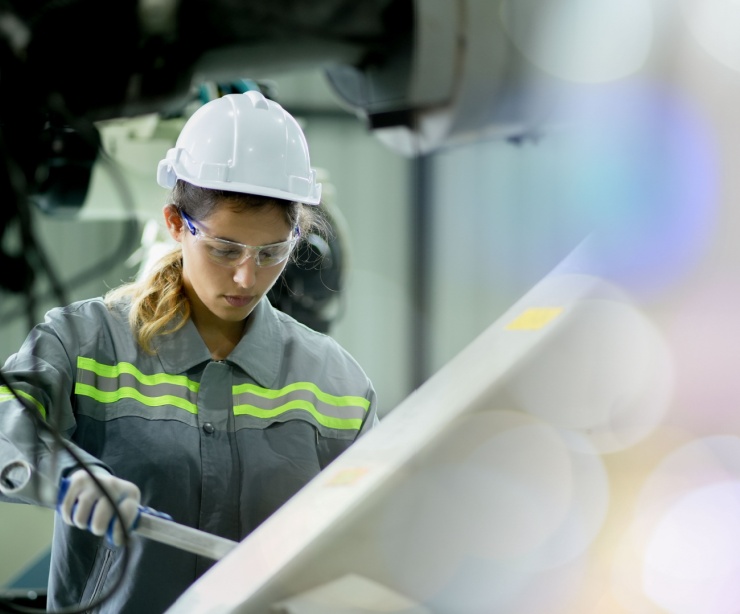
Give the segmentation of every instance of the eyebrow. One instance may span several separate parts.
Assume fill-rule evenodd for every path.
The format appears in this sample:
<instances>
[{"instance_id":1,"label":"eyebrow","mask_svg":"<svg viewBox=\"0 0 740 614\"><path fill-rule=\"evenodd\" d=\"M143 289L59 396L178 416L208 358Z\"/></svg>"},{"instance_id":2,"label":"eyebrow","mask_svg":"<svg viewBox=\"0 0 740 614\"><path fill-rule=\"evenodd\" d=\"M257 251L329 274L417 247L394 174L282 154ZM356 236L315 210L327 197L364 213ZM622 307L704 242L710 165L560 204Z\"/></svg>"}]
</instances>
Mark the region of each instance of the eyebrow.
<instances>
[{"instance_id":1,"label":"eyebrow","mask_svg":"<svg viewBox=\"0 0 740 614\"><path fill-rule=\"evenodd\" d=\"M290 238L285 239L281 239L277 241L270 241L266 243L261 243L257 245L253 245L250 243L243 243L227 237L223 237L210 234L211 233L205 233L209 236L215 239L220 239L223 241L227 241L230 243L235 243L238 245L246 245L249 247L263 247L266 245L275 245L275 243L285 243L286 241L290 241Z\"/></svg>"},{"instance_id":2,"label":"eyebrow","mask_svg":"<svg viewBox=\"0 0 740 614\"><path fill-rule=\"evenodd\" d=\"M202 222L192 219L189 215L185 214L190 222L195 228L208 235L209 237L226 241L240 245L246 245L250 247L260 247L273 244L286 242L290 240L290 238L277 240L278 241L271 241L267 243L262 243L258 245L247 244L228 237L213 234L206 228ZM295 230L296 229L291 229L291 235Z\"/></svg>"}]
</instances>

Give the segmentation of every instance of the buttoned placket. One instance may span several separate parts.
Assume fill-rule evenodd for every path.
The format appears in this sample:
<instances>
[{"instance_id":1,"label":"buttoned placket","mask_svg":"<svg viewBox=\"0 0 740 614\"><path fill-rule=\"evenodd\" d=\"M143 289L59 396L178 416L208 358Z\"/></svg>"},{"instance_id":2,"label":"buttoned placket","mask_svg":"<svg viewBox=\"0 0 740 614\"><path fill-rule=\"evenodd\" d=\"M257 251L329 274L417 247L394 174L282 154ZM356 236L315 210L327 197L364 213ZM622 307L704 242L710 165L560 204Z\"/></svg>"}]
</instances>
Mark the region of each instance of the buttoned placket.
<instances>
[{"instance_id":1,"label":"buttoned placket","mask_svg":"<svg viewBox=\"0 0 740 614\"><path fill-rule=\"evenodd\" d=\"M240 471L234 437L232 401L232 368L228 363L221 361L212 361L207 364L202 376L197 402L200 431L200 448L202 475L199 528L204 531L214 533L216 527L221 527L220 536L239 541L239 505ZM198 566L201 573L211 565L214 561L199 558Z\"/></svg>"}]
</instances>

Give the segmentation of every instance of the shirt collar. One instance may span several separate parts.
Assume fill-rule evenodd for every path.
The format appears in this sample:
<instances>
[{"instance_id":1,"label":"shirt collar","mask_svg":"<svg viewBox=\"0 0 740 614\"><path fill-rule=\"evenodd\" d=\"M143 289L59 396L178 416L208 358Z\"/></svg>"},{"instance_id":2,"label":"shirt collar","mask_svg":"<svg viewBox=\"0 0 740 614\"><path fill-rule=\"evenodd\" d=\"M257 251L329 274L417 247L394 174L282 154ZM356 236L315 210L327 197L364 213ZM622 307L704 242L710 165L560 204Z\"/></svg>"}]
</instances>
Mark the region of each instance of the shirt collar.
<instances>
[{"instance_id":1,"label":"shirt collar","mask_svg":"<svg viewBox=\"0 0 740 614\"><path fill-rule=\"evenodd\" d=\"M225 361L237 366L261 386L270 387L278 380L283 343L277 316L274 309L267 298L263 297L250 315L245 332L241 340ZM156 346L158 356L165 371L169 373L184 373L202 363L212 360L210 353L191 319L188 318L183 327L173 333L161 336Z\"/></svg>"},{"instance_id":2,"label":"shirt collar","mask_svg":"<svg viewBox=\"0 0 740 614\"><path fill-rule=\"evenodd\" d=\"M172 374L185 373L197 365L211 360L211 355L205 343L196 328L191 318L187 318L183 326L175 332L161 335L157 338L154 347L165 372Z\"/></svg>"},{"instance_id":3,"label":"shirt collar","mask_svg":"<svg viewBox=\"0 0 740 614\"><path fill-rule=\"evenodd\" d=\"M226 361L234 364L250 376L261 386L270 387L278 380L284 345L276 311L270 303L267 297L263 297L250 315L245 332L241 340L227 358Z\"/></svg>"}]
</instances>

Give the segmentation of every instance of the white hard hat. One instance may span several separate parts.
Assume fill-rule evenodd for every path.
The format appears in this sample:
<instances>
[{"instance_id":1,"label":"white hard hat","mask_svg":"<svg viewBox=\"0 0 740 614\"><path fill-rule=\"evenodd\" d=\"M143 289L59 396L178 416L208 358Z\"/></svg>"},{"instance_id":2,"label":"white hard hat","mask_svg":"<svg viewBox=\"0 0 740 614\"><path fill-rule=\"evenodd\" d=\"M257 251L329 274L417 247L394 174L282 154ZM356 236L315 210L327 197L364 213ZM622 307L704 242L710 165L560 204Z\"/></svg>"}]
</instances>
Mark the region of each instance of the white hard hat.
<instances>
[{"instance_id":1,"label":"white hard hat","mask_svg":"<svg viewBox=\"0 0 740 614\"><path fill-rule=\"evenodd\" d=\"M157 171L157 181L161 187L172 188L178 178L200 187L267 196L314 205L320 204L321 184L316 182L316 171L311 168L308 147L303 131L295 119L277 103L267 99L259 91L248 91L242 94L229 94L210 101L196 110L183 127L175 145L159 163Z\"/></svg>"}]
</instances>

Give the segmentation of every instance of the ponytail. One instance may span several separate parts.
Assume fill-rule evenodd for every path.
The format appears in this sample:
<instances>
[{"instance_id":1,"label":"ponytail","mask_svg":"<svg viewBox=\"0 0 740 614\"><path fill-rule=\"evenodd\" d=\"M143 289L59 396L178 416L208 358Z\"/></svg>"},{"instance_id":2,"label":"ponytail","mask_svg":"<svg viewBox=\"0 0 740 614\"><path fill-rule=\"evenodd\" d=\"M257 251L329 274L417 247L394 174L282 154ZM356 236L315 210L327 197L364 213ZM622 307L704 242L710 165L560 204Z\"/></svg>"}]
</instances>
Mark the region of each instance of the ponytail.
<instances>
[{"instance_id":1,"label":"ponytail","mask_svg":"<svg viewBox=\"0 0 740 614\"><path fill-rule=\"evenodd\" d=\"M109 308L116 302L122 299L130 299L129 324L139 345L149 354L153 354L152 340L156 335L175 332L183 326L190 314L190 305L183 291L182 276L182 253L179 247L164 256L157 262L149 273L139 280L119 286L106 293L104 299Z\"/></svg>"}]
</instances>

